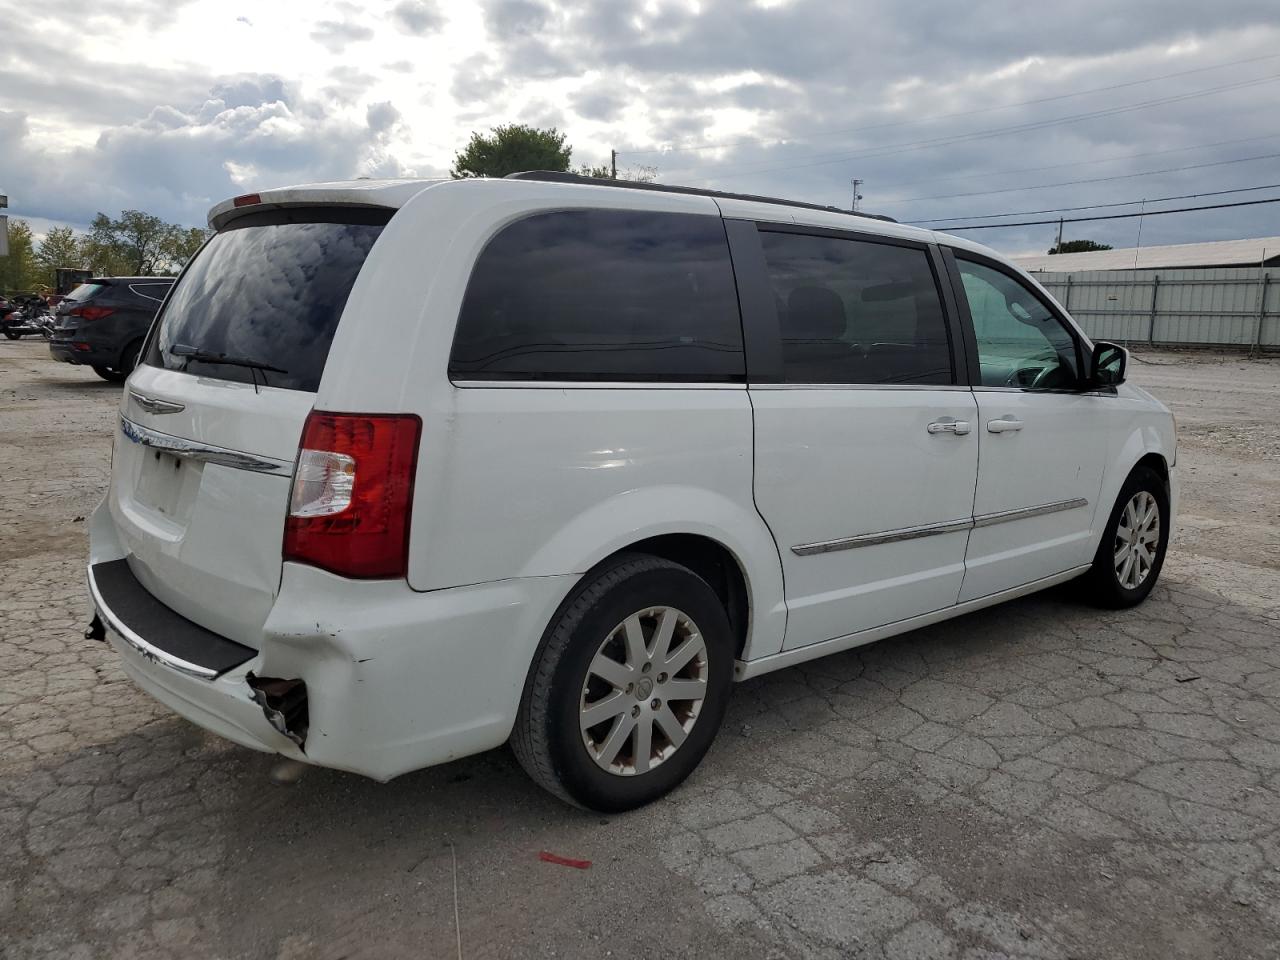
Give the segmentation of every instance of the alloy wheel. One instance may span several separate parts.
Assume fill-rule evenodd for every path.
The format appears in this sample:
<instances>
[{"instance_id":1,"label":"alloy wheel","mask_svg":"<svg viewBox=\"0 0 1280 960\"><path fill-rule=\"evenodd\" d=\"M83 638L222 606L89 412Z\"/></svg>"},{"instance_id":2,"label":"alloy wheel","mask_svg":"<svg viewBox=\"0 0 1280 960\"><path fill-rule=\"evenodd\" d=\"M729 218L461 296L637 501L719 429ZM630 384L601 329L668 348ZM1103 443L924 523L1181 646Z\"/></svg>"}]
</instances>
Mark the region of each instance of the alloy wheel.
<instances>
[{"instance_id":1,"label":"alloy wheel","mask_svg":"<svg viewBox=\"0 0 1280 960\"><path fill-rule=\"evenodd\" d=\"M1133 495L1122 512L1113 547L1114 568L1120 585L1128 590L1135 590L1148 578L1154 565L1159 548L1160 534L1160 517L1158 503L1150 492L1142 490Z\"/></svg>"},{"instance_id":2,"label":"alloy wheel","mask_svg":"<svg viewBox=\"0 0 1280 960\"><path fill-rule=\"evenodd\" d=\"M579 722L584 745L595 763L609 773L625 776L644 774L669 759L685 742L697 719L708 690L709 664L706 643L691 617L671 606L648 607L627 617L608 634L591 661L581 694Z\"/></svg>"}]
</instances>

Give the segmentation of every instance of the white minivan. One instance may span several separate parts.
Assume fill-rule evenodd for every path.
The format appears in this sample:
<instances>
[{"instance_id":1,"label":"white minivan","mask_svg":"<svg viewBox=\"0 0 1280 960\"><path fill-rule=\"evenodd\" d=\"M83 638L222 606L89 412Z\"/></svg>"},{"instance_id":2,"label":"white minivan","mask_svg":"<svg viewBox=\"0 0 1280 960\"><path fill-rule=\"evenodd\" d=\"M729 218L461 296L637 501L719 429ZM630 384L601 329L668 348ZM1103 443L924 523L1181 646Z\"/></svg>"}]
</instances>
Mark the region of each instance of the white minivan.
<instances>
[{"instance_id":1,"label":"white minivan","mask_svg":"<svg viewBox=\"0 0 1280 960\"><path fill-rule=\"evenodd\" d=\"M243 195L211 209L212 237L173 286L122 395L108 496L92 517L89 586L97 613L88 635L109 638L135 682L181 715L241 745L380 779L510 743L532 778L566 800L601 811L634 808L671 790L699 764L721 724L732 682L870 642L1086 575L1085 596L1108 607L1139 603L1161 571L1177 498L1175 428L1168 409L1125 379L1125 350L1089 340L1036 281L990 250L961 239L831 208L683 188L533 173L499 180L333 182Z\"/></svg>"}]
</instances>

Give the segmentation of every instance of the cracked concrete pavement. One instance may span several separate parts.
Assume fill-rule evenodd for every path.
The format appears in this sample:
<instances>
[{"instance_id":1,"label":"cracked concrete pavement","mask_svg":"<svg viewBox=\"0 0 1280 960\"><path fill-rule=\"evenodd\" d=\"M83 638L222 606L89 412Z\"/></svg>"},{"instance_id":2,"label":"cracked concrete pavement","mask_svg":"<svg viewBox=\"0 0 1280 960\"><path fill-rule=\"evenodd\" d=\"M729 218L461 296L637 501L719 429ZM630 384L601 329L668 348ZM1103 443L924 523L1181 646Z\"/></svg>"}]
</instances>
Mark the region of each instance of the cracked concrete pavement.
<instances>
[{"instance_id":1,"label":"cracked concrete pavement","mask_svg":"<svg viewBox=\"0 0 1280 960\"><path fill-rule=\"evenodd\" d=\"M1280 955L1280 361L1144 354L1131 373L1176 408L1182 433L1183 518L1159 587L1141 609L1101 613L1061 589L737 686L725 729L698 773L672 796L634 815L602 817L567 808L534 788L502 750L380 784L316 769L290 789L268 784L271 758L232 746L169 714L128 683L107 647L80 639L89 611L83 590L84 518L107 482L110 425L119 389L47 357L43 343L0 344L0 567L0 957L451 957L480 957L1260 958ZM542 849L594 861L587 871L538 861Z\"/></svg>"}]
</instances>

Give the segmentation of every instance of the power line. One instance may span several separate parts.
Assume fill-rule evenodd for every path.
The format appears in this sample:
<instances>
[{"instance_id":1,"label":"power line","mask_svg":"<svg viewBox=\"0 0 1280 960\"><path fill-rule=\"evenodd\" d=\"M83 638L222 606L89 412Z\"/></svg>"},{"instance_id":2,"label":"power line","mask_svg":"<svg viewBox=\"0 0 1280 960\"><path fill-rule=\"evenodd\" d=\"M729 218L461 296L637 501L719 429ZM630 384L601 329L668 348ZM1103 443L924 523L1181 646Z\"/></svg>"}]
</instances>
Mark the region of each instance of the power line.
<instances>
[{"instance_id":1,"label":"power line","mask_svg":"<svg viewBox=\"0 0 1280 960\"><path fill-rule=\"evenodd\" d=\"M1068 93L957 112L849 128L839 128L811 133L808 138L838 135L899 127L986 113L1084 96L1246 64L1276 59L1280 54L1272 54L1221 63L1214 65ZM677 148L652 148L623 151L626 155L688 153L746 145L775 143L789 139L784 137L759 137Z\"/></svg>"},{"instance_id":2,"label":"power line","mask_svg":"<svg viewBox=\"0 0 1280 960\"><path fill-rule=\"evenodd\" d=\"M939 195L896 200L881 201L879 205L897 204L933 200L952 199L1045 189L1058 187L1117 181L1176 172L1271 159L1280 158L1280 152L1266 155L1207 162L1202 163L1142 172L1018 187L1013 187L948 195Z\"/></svg>"},{"instance_id":3,"label":"power line","mask_svg":"<svg viewBox=\"0 0 1280 960\"><path fill-rule=\"evenodd\" d=\"M849 154L833 155L806 163L791 163L784 166L744 169L689 182L694 183L787 170L793 170L863 159L884 157L926 148L1042 129L1053 126L1120 114L1194 99L1232 90L1273 82L1280 78L1278 74L1203 90L1084 113L976 131L969 133L894 144Z\"/></svg>"},{"instance_id":4,"label":"power line","mask_svg":"<svg viewBox=\"0 0 1280 960\"><path fill-rule=\"evenodd\" d=\"M894 189L926 183L934 184L996 176L1004 176L1022 173L1040 172L1067 167L1076 167L1192 151L1280 138L1280 132L1267 135L1221 141L1205 144L1107 157L1074 161L1030 168L1002 169L949 177L925 178L915 181L910 181L887 184L886 189Z\"/></svg>"},{"instance_id":5,"label":"power line","mask_svg":"<svg viewBox=\"0 0 1280 960\"><path fill-rule=\"evenodd\" d=\"M1218 196L1269 189L1280 189L1280 184L1268 184L1263 185L1158 198L1145 198L1138 200L1069 207L1056 208L985 215L970 215L962 217L940 218L907 222L912 225L923 225L949 223L963 220L984 219L1017 216L1025 216L1096 209L1102 209L1129 206L1143 202L1155 203L1212 196Z\"/></svg>"},{"instance_id":6,"label":"power line","mask_svg":"<svg viewBox=\"0 0 1280 960\"><path fill-rule=\"evenodd\" d=\"M948 232L964 230L979 230L1065 223L1073 223L1157 216L1161 215L1241 207L1274 203L1280 203L1280 197L1261 200L1245 201L1135 213L1115 214L1073 218L1057 218L1049 220L1025 221L1009 223L966 225L946 228Z\"/></svg>"}]
</instances>

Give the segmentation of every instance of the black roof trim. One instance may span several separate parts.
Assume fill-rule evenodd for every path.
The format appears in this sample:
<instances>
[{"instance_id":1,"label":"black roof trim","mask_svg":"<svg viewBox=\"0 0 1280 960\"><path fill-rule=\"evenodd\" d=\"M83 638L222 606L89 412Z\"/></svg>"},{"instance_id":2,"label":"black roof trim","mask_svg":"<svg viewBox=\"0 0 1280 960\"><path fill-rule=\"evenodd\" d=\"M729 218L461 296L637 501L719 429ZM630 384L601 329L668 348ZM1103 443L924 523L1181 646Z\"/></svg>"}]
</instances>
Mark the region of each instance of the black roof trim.
<instances>
[{"instance_id":1,"label":"black roof trim","mask_svg":"<svg viewBox=\"0 0 1280 960\"><path fill-rule=\"evenodd\" d=\"M831 206L764 196L734 193L684 186L590 177L560 171L524 171L506 175L505 179L529 180L548 182L569 183L627 189L643 190L748 201L809 209L893 223L899 222L889 216L860 212L854 212Z\"/></svg>"}]
</instances>

